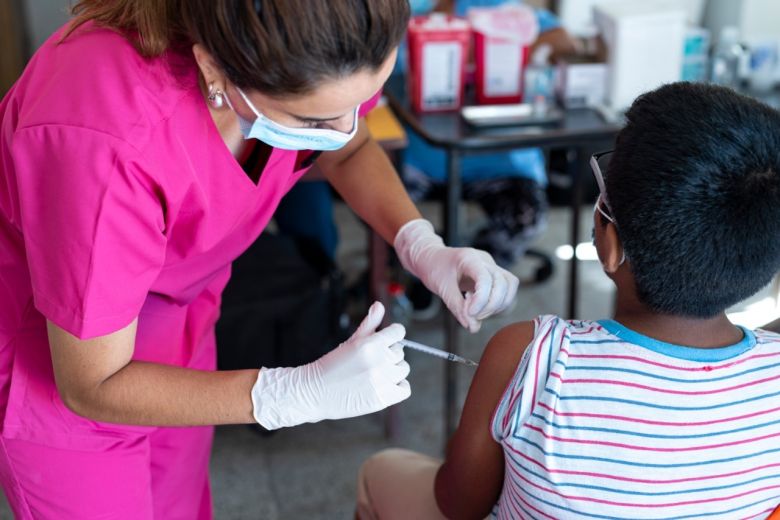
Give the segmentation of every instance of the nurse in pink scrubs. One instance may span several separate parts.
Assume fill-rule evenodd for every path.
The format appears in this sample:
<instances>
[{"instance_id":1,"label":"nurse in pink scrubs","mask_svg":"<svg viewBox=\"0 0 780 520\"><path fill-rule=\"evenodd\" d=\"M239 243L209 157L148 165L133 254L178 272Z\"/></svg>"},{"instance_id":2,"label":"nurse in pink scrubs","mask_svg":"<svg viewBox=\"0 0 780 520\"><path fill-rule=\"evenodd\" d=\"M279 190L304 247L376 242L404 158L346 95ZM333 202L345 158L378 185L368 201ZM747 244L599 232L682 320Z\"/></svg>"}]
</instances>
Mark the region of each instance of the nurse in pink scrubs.
<instances>
[{"instance_id":1,"label":"nurse in pink scrubs","mask_svg":"<svg viewBox=\"0 0 780 520\"><path fill-rule=\"evenodd\" d=\"M376 303L353 337L319 360L303 367L215 372L214 326L231 262L261 233L281 198L314 161L353 209L388 241L393 243L404 266L439 294L464 327L476 331L482 319L507 307L516 294L517 280L480 251L446 247L408 199L388 160L369 136L361 116L370 109L391 70L408 20L408 0L112 0L83 0L75 6L76 19L45 43L0 105L0 481L16 516L21 519L198 519L211 517L208 465L213 425L257 422L269 429L372 413L410 396L401 340L406 332L397 324L378 330L385 310ZM261 158L259 171L244 173L240 160L252 153Z\"/></svg>"}]
</instances>

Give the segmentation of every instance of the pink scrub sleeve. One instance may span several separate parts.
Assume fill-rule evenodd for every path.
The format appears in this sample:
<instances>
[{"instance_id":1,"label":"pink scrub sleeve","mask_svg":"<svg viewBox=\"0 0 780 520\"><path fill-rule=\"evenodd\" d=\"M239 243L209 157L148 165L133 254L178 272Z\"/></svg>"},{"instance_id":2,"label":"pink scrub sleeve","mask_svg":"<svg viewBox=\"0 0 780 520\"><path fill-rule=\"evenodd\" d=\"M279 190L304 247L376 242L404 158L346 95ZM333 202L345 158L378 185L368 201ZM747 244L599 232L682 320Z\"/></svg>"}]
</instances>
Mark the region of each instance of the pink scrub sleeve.
<instances>
[{"instance_id":1,"label":"pink scrub sleeve","mask_svg":"<svg viewBox=\"0 0 780 520\"><path fill-rule=\"evenodd\" d=\"M13 153L17 174L21 221L35 305L44 316L68 332L82 339L108 334L126 326L137 316L164 261L166 244L164 206L159 187L144 173L135 150L125 142L105 133L84 128L61 125L41 125L20 130L14 138Z\"/></svg>"},{"instance_id":2,"label":"pink scrub sleeve","mask_svg":"<svg viewBox=\"0 0 780 520\"><path fill-rule=\"evenodd\" d=\"M380 99L382 94L382 90L381 89L365 102L361 104L358 113L358 117L363 117L368 113L375 108L378 103Z\"/></svg>"}]
</instances>

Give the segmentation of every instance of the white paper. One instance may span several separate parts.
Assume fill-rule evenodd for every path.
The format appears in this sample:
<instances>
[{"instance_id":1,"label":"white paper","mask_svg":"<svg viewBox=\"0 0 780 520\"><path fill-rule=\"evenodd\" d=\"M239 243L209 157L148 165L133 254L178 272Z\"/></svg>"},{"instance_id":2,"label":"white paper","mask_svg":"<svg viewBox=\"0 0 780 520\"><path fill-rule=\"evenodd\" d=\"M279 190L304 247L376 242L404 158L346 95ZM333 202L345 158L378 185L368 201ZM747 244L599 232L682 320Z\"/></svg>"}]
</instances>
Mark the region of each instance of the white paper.
<instances>
[{"instance_id":1,"label":"white paper","mask_svg":"<svg viewBox=\"0 0 780 520\"><path fill-rule=\"evenodd\" d=\"M485 94L491 97L504 96L514 96L520 94L520 83L522 63L522 47L516 42L496 42L486 41L485 50Z\"/></svg>"},{"instance_id":2,"label":"white paper","mask_svg":"<svg viewBox=\"0 0 780 520\"><path fill-rule=\"evenodd\" d=\"M461 88L462 45L457 42L429 42L424 45L422 55L422 106L426 109L438 109L453 108L458 105Z\"/></svg>"}]
</instances>

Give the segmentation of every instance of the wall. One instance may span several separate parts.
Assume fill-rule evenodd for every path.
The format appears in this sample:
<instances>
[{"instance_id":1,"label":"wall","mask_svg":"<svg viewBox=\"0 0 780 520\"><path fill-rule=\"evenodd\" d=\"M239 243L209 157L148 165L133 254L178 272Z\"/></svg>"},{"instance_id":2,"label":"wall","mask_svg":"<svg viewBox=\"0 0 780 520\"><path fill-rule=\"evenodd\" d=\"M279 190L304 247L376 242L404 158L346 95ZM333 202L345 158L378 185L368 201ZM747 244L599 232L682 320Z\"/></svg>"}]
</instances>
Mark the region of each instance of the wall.
<instances>
[{"instance_id":1,"label":"wall","mask_svg":"<svg viewBox=\"0 0 780 520\"><path fill-rule=\"evenodd\" d=\"M51 34L69 19L68 10L71 4L68 0L24 0L25 13L28 24L28 30L31 48L34 52Z\"/></svg>"},{"instance_id":2,"label":"wall","mask_svg":"<svg viewBox=\"0 0 780 520\"><path fill-rule=\"evenodd\" d=\"M27 40L24 28L21 5L19 2L2 0L0 4L0 97L2 97L15 81L21 72L26 61L27 51Z\"/></svg>"}]
</instances>

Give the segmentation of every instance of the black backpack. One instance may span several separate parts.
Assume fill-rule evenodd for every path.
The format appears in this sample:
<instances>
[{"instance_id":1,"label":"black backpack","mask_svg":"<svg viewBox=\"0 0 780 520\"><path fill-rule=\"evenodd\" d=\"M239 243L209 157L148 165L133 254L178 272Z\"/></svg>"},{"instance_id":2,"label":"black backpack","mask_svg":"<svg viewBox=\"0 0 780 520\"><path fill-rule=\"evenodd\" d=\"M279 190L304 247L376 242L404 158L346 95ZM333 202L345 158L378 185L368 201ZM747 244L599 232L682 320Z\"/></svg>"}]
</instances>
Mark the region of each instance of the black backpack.
<instances>
[{"instance_id":1,"label":"black backpack","mask_svg":"<svg viewBox=\"0 0 780 520\"><path fill-rule=\"evenodd\" d=\"M266 367L299 366L319 358L348 337L348 320L345 313L345 293L342 273L315 242L264 232L246 252L233 263L232 276L223 293L221 316L216 326L218 366L222 370Z\"/></svg>"}]
</instances>

